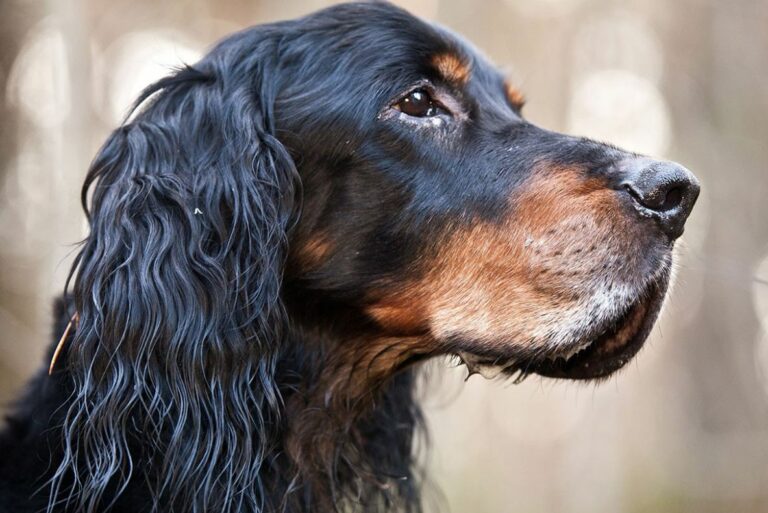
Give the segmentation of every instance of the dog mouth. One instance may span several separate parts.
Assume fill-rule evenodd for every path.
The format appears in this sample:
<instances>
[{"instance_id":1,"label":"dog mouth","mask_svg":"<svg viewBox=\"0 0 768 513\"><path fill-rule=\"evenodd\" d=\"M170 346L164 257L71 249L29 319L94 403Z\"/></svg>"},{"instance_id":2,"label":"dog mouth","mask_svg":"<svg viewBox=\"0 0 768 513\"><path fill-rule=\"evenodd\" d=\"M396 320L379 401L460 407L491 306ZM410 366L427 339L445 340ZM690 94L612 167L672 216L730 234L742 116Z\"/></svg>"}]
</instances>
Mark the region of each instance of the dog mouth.
<instances>
[{"instance_id":1,"label":"dog mouth","mask_svg":"<svg viewBox=\"0 0 768 513\"><path fill-rule=\"evenodd\" d=\"M546 377L570 379L597 379L609 376L623 367L634 357L643 345L648 336L661 308L665 293L665 288L655 283L622 313L615 319L605 325L591 341L574 353L567 355L554 355L544 359L530 362L529 368L519 368L525 373L534 373Z\"/></svg>"},{"instance_id":2,"label":"dog mouth","mask_svg":"<svg viewBox=\"0 0 768 513\"><path fill-rule=\"evenodd\" d=\"M622 368L636 355L649 335L661 308L666 292L666 280L652 284L616 317L598 327L589 338L579 343L571 344L558 350L553 350L542 356L521 356L503 359L476 355L465 352L458 352L459 358L466 364L470 374L478 373L488 378L493 378L501 375L514 377L517 383L533 373L546 377L576 380L589 380L605 378Z\"/></svg>"}]
</instances>

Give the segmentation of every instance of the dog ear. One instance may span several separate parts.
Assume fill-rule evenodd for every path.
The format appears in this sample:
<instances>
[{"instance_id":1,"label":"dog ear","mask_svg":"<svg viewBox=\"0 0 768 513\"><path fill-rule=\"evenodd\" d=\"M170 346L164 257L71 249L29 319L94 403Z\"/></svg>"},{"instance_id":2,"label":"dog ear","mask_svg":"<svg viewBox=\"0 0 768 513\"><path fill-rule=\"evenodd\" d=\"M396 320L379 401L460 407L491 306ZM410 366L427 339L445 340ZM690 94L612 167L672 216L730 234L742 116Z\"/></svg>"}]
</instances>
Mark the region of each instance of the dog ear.
<instances>
[{"instance_id":1,"label":"dog ear","mask_svg":"<svg viewBox=\"0 0 768 513\"><path fill-rule=\"evenodd\" d=\"M158 509L180 511L262 511L259 475L270 425L275 423L280 399L273 375L285 318L280 296L282 273L287 250L287 233L298 214L299 179L291 157L275 135L273 108L278 81L275 46L262 42L250 44L247 37L238 34L194 67L188 67L146 89L137 104L148 103L142 112L111 135L90 168L82 193L90 229L71 274L78 318L77 329L65 363L76 387L64 425L64 458L52 481L54 500L67 500L77 511L94 512L108 506L106 496L117 496L125 490L133 473L151 468L158 471L145 477Z\"/></svg>"}]
</instances>

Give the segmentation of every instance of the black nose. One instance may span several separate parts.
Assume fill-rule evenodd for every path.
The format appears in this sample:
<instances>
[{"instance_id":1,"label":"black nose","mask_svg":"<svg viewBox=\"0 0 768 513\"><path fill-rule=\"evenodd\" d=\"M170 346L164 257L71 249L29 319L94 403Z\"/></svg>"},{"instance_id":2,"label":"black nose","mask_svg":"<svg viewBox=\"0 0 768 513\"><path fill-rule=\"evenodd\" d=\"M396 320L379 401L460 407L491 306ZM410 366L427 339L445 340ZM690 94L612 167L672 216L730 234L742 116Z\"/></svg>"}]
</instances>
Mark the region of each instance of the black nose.
<instances>
[{"instance_id":1,"label":"black nose","mask_svg":"<svg viewBox=\"0 0 768 513\"><path fill-rule=\"evenodd\" d=\"M619 165L623 178L621 185L633 199L635 208L643 215L655 218L663 231L673 240L682 235L685 223L697 199L700 188L699 182L691 172L677 163L665 161L657 161L645 158L637 158L624 161Z\"/></svg>"}]
</instances>

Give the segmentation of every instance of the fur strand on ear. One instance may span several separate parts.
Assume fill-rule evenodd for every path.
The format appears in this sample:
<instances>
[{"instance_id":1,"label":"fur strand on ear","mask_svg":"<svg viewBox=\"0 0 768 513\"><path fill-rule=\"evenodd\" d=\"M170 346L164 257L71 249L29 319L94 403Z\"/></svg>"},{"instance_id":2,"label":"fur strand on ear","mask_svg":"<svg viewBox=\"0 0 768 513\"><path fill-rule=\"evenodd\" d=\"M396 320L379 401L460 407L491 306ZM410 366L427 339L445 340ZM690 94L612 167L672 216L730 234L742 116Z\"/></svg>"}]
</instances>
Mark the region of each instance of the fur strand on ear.
<instances>
[{"instance_id":1,"label":"fur strand on ear","mask_svg":"<svg viewBox=\"0 0 768 513\"><path fill-rule=\"evenodd\" d=\"M270 431L277 421L281 400L273 375L286 319L279 296L288 230L298 210L299 179L291 158L275 136L272 124L274 46L261 41L235 52L225 45L193 68L187 68L153 85L141 97L150 104L130 122L113 133L90 168L84 189L91 230L73 269L75 304L80 320L65 362L76 386L63 427L64 457L53 478L49 513L63 504L78 511L93 513L109 508L107 497L117 497L137 480L150 489L156 511L215 512L264 511L267 494L258 492ZM138 438L155 441L154 447L135 443Z\"/></svg>"}]
</instances>

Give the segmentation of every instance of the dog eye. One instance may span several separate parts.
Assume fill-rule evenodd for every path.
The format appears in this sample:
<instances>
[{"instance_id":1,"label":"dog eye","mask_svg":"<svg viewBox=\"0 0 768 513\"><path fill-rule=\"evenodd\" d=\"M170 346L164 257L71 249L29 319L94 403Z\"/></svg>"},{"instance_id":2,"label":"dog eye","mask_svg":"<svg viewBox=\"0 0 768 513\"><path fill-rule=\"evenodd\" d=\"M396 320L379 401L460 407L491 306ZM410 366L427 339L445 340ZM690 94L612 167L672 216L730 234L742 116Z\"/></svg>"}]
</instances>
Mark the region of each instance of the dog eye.
<instances>
[{"instance_id":1,"label":"dog eye","mask_svg":"<svg viewBox=\"0 0 768 513\"><path fill-rule=\"evenodd\" d=\"M445 112L445 110L438 103L434 101L430 94L424 89L418 89L410 93L393 106L407 115L414 117L433 117Z\"/></svg>"}]
</instances>

